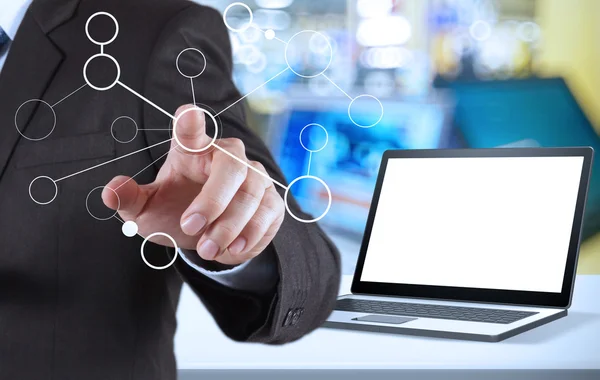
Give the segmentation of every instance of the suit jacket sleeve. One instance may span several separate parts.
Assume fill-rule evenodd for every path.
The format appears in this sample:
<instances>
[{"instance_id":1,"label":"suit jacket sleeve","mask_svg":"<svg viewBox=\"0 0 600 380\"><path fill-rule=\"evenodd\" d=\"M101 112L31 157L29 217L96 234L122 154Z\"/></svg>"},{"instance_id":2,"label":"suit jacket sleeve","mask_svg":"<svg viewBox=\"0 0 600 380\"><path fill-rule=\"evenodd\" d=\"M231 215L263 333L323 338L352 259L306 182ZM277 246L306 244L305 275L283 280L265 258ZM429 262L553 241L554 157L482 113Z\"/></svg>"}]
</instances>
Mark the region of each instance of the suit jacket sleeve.
<instances>
[{"instance_id":1,"label":"suit jacket sleeve","mask_svg":"<svg viewBox=\"0 0 600 380\"><path fill-rule=\"evenodd\" d=\"M203 275L180 260L177 264L179 272L203 302L225 334L234 340L273 343L283 343L295 340L321 325L333 309L339 286L340 268L339 256L335 247L317 225L300 223L287 214L281 228L268 250L276 257L280 280L274 290L266 295L229 288ZM200 50L206 58L206 69L194 81L196 104L217 113L241 98L232 81L232 59L228 32L219 13L212 9L193 4L173 16L163 29L148 63L143 93L149 99L173 114L181 104L192 103L190 79L182 76L176 68L176 59L181 50L192 47ZM285 184L285 179L266 146L245 124L243 101L219 115L220 138L233 137L241 139L245 144L248 158L262 163L273 178ZM144 129L163 129L169 127L170 119L146 103L144 111ZM178 62L183 73L197 72L205 64L199 54L188 54ZM148 145L169 139L170 135L165 131L145 131ZM154 160L167 151L164 144L150 151ZM295 214L307 217L294 200L290 198L290 207Z\"/></svg>"}]
</instances>

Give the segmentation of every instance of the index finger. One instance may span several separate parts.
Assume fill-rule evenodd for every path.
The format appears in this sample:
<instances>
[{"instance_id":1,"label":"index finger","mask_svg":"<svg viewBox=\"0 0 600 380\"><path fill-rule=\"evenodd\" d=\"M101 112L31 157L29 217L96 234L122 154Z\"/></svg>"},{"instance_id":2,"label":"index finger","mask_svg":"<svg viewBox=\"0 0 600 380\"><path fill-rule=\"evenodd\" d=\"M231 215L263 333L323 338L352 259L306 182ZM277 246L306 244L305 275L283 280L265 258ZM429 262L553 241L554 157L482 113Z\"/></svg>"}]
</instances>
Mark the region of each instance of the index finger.
<instances>
[{"instance_id":1,"label":"index finger","mask_svg":"<svg viewBox=\"0 0 600 380\"><path fill-rule=\"evenodd\" d=\"M187 234L193 236L200 232L196 229L193 231L186 228L187 222L193 218L197 220L204 220L205 224L209 224L216 220L225 210L234 197L240 187L245 180L247 175L248 167L242 163L230 157L221 150L215 150L212 154L212 159L210 171L208 179L197 196L182 215L181 222L182 230ZM246 163L245 149L242 142L237 139L225 139L220 141L219 145L242 161Z\"/></svg>"},{"instance_id":2,"label":"index finger","mask_svg":"<svg viewBox=\"0 0 600 380\"><path fill-rule=\"evenodd\" d=\"M207 135L206 126L206 120L205 111L199 107L191 104L181 106L176 112L173 122L173 139L171 143L171 147L185 153L200 153L210 148L212 138Z\"/></svg>"},{"instance_id":3,"label":"index finger","mask_svg":"<svg viewBox=\"0 0 600 380\"><path fill-rule=\"evenodd\" d=\"M204 154L211 147L212 139L206 133L206 119L203 110L193 105L184 105L177 110L175 118L173 122L173 138L171 141L171 147L167 158L168 166L173 168L178 172L184 175L188 178L201 183L206 180L206 163L209 158Z\"/></svg>"}]
</instances>

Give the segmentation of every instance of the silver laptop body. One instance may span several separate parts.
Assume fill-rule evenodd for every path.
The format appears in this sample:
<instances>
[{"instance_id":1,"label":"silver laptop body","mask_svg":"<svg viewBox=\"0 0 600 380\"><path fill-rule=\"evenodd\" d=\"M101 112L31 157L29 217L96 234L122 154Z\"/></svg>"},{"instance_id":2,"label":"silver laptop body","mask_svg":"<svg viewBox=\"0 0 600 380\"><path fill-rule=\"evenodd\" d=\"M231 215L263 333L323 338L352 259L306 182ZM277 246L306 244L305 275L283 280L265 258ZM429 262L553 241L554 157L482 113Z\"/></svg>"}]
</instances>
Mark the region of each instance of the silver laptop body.
<instances>
[{"instance_id":1,"label":"silver laptop body","mask_svg":"<svg viewBox=\"0 0 600 380\"><path fill-rule=\"evenodd\" d=\"M352 285L352 294L341 296L324 327L366 331L497 342L567 315L571 300L580 241L580 234L594 150L587 147L570 148L516 148L386 151L383 157Z\"/></svg>"}]
</instances>

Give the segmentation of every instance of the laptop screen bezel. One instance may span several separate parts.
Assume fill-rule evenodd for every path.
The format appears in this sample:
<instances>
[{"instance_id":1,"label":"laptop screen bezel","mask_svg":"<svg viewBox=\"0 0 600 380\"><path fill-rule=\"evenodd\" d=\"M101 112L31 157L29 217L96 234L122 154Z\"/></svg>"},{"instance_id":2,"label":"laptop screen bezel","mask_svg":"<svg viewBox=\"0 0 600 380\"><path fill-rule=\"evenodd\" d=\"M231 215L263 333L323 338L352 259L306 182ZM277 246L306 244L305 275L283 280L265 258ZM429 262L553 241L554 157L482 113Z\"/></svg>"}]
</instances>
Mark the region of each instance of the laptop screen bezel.
<instances>
[{"instance_id":1,"label":"laptop screen bezel","mask_svg":"<svg viewBox=\"0 0 600 380\"><path fill-rule=\"evenodd\" d=\"M485 303L525 305L530 306L566 308L570 306L578 255L584 210L591 172L593 149L589 147L570 147L566 148L502 148L478 149L398 150L386 151L383 155L371 204L351 289L353 294L375 295ZM389 159L414 158L514 157L570 157L568 156L584 157L570 239L561 293L504 290L408 284L360 281L361 278L383 181Z\"/></svg>"}]
</instances>

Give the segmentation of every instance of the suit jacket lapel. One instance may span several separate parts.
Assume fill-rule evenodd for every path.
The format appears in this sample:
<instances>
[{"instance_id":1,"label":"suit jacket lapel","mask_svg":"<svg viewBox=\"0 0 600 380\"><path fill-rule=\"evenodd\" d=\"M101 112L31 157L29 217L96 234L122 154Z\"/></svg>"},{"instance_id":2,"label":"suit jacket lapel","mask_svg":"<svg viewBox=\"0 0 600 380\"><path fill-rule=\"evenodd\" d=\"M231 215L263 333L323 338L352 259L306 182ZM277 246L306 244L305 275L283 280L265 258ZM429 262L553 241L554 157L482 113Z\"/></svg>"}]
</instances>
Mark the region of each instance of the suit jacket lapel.
<instances>
[{"instance_id":1,"label":"suit jacket lapel","mask_svg":"<svg viewBox=\"0 0 600 380\"><path fill-rule=\"evenodd\" d=\"M15 114L20 105L31 99L43 99L44 94L63 59L63 55L48 37L48 33L72 17L80 0L37 0L32 4L26 14L10 48L8 56L0 75L0 178L1 178L12 155L15 147L21 136L18 132L15 123ZM19 114L19 130L25 131L37 107L23 107Z\"/></svg>"}]
</instances>

